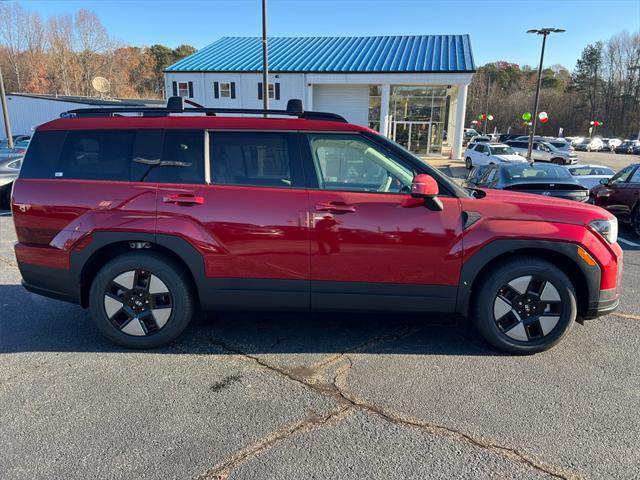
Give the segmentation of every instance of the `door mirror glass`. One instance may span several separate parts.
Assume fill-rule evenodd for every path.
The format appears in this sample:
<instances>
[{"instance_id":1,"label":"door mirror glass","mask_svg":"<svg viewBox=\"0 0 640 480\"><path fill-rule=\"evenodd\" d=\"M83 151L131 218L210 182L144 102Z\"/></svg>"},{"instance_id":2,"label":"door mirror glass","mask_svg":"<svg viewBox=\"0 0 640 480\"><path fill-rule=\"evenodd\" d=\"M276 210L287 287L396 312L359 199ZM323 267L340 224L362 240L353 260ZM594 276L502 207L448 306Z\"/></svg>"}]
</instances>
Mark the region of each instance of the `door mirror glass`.
<instances>
[{"instance_id":1,"label":"door mirror glass","mask_svg":"<svg viewBox=\"0 0 640 480\"><path fill-rule=\"evenodd\" d=\"M602 180L601 178L599 183L603 185L608 185L610 179L606 178L603 178Z\"/></svg>"}]
</instances>

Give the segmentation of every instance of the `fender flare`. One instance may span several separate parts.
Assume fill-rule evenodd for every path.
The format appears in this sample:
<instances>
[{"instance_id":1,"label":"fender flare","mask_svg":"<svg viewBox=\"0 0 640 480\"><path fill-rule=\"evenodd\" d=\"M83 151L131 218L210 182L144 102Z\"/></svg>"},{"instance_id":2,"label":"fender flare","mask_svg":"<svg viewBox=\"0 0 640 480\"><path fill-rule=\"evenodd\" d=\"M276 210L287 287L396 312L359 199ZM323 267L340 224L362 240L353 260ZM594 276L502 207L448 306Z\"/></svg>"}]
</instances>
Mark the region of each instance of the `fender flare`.
<instances>
[{"instance_id":1,"label":"fender flare","mask_svg":"<svg viewBox=\"0 0 640 480\"><path fill-rule=\"evenodd\" d=\"M488 264L503 255L520 251L535 251L542 252L547 251L556 255L560 254L568 259L577 267L584 277L587 288L587 295L586 304L589 308L599 301L601 276L601 268L597 265L589 267L579 257L577 251L577 244L567 242L548 240L529 240L499 239L488 243L464 262L461 271L456 302L456 313L466 317L469 311L469 305L472 298L472 287L478 276Z\"/></svg>"}]
</instances>

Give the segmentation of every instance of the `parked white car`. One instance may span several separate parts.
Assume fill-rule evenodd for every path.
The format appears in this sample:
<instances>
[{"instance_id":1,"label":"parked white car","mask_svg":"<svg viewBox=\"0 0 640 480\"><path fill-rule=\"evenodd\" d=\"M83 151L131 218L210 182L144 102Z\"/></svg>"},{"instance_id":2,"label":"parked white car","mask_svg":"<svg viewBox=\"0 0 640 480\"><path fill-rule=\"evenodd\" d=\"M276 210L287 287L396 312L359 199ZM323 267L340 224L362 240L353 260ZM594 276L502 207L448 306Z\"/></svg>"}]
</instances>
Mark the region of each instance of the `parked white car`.
<instances>
[{"instance_id":1,"label":"parked white car","mask_svg":"<svg viewBox=\"0 0 640 480\"><path fill-rule=\"evenodd\" d=\"M468 170L475 166L479 166L495 164L507 162L526 162L525 158L517 153L507 145L503 144L483 143L474 143L469 145L465 152L465 164Z\"/></svg>"},{"instance_id":2,"label":"parked white car","mask_svg":"<svg viewBox=\"0 0 640 480\"><path fill-rule=\"evenodd\" d=\"M588 164L580 165L581 164L567 167L569 171L580 184L589 189L599 184L601 179L610 179L615 173L615 171L608 167L603 165Z\"/></svg>"}]
</instances>

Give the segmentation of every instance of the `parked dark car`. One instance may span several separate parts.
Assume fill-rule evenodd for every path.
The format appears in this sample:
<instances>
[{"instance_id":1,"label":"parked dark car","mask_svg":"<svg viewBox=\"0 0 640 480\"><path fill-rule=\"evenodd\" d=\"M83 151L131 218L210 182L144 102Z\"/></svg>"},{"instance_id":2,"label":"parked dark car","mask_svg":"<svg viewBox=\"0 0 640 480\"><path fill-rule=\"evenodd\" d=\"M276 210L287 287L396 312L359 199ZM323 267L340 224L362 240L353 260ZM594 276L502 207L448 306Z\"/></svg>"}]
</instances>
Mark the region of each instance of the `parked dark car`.
<instances>
[{"instance_id":1,"label":"parked dark car","mask_svg":"<svg viewBox=\"0 0 640 480\"><path fill-rule=\"evenodd\" d=\"M640 155L640 144L633 146L631 153L635 155Z\"/></svg>"},{"instance_id":2,"label":"parked dark car","mask_svg":"<svg viewBox=\"0 0 640 480\"><path fill-rule=\"evenodd\" d=\"M601 184L596 186L591 189L591 196L592 202L596 205L606 209L618 217L620 221L630 224L638 236L640 236L640 163L635 163L624 168L617 173L610 179L605 179L601 180Z\"/></svg>"},{"instance_id":3,"label":"parked dark car","mask_svg":"<svg viewBox=\"0 0 640 480\"><path fill-rule=\"evenodd\" d=\"M522 136L522 134L499 134L498 140L500 143L504 143L510 140L513 140L517 138Z\"/></svg>"},{"instance_id":4,"label":"parked dark car","mask_svg":"<svg viewBox=\"0 0 640 480\"><path fill-rule=\"evenodd\" d=\"M500 164L492 165L488 171L482 175L476 184L478 187L508 190L541 195L583 202L587 202L589 198L589 190L581 185L564 167L545 163L535 163L531 164Z\"/></svg>"},{"instance_id":5,"label":"parked dark car","mask_svg":"<svg viewBox=\"0 0 640 480\"><path fill-rule=\"evenodd\" d=\"M640 146L640 141L636 140L626 140L619 145L619 146L614 149L615 153L622 154L628 154L633 152L634 147L639 146Z\"/></svg>"},{"instance_id":6,"label":"parked dark car","mask_svg":"<svg viewBox=\"0 0 640 480\"><path fill-rule=\"evenodd\" d=\"M480 166L476 166L471 169L465 181L465 185L471 188L475 187L480 183L482 179L489 170L491 165L482 165Z\"/></svg>"}]
</instances>

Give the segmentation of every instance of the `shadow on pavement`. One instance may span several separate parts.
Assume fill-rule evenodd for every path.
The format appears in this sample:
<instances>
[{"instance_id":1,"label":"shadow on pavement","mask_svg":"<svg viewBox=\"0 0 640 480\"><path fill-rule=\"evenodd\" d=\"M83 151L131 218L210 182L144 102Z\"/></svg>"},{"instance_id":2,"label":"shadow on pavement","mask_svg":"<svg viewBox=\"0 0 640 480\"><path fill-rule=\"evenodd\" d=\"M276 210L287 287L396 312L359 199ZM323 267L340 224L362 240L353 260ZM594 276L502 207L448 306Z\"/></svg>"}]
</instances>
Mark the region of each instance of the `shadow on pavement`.
<instances>
[{"instance_id":1,"label":"shadow on pavement","mask_svg":"<svg viewBox=\"0 0 640 480\"><path fill-rule=\"evenodd\" d=\"M471 327L438 315L372 314L259 312L228 312L199 314L183 334L171 346L140 352L160 354L229 354L234 349L250 354L319 354L352 351L373 354L468 355L501 355L487 347L477 338ZM78 306L41 297L28 293L20 285L0 285L0 353L37 352L133 352L114 345L102 337L91 321L88 312Z\"/></svg>"}]
</instances>

